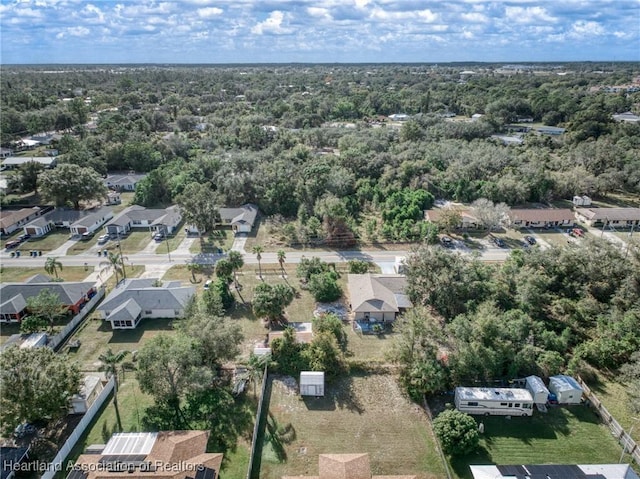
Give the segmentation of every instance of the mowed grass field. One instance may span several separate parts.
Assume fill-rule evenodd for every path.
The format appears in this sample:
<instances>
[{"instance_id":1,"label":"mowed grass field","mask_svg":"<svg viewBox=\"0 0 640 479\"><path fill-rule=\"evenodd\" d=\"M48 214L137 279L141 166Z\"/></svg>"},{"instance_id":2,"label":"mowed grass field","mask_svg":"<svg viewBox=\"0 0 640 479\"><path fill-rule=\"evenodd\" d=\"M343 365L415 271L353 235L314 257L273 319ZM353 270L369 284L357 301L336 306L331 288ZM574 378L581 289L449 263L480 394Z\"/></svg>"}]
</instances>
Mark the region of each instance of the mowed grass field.
<instances>
[{"instance_id":1,"label":"mowed grass field","mask_svg":"<svg viewBox=\"0 0 640 479\"><path fill-rule=\"evenodd\" d=\"M505 465L540 464L572 464L617 463L622 450L610 433L607 427L601 423L594 411L586 405L551 407L547 413L540 413L536 410L532 417L514 417L508 420L505 416L476 417L477 421L484 423L485 430L482 435L480 452L472 455L451 459L450 464L452 470L459 479L472 479L468 466L474 464L501 464Z\"/></svg>"},{"instance_id":2,"label":"mowed grass field","mask_svg":"<svg viewBox=\"0 0 640 479\"><path fill-rule=\"evenodd\" d=\"M424 411L418 406L408 401L401 393L394 375L374 374L354 374L327 385L325 398L300 398L290 378L272 375L268 389L270 421L285 429L289 425L288 442L283 444L283 450L272 446L272 442L265 442L262 450L259 478L264 479L279 479L283 475L318 475L318 455L324 453L369 453L373 475L416 474L420 479L446 478L443 464L437 451L434 439Z\"/></svg>"}]
</instances>

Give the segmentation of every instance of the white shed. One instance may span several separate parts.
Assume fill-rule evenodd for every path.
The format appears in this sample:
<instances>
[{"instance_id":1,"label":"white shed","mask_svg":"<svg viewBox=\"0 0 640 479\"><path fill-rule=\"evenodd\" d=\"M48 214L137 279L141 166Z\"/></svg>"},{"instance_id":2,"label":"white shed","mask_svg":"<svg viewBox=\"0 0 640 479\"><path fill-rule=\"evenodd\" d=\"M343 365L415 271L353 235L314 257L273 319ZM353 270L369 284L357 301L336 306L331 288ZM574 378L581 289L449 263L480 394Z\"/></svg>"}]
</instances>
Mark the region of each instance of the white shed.
<instances>
[{"instance_id":1,"label":"white shed","mask_svg":"<svg viewBox=\"0 0 640 479\"><path fill-rule=\"evenodd\" d=\"M583 390L574 378L564 375L550 376L549 383L549 388L550 392L556 395L559 404L580 404L582 398Z\"/></svg>"},{"instance_id":2,"label":"white shed","mask_svg":"<svg viewBox=\"0 0 640 479\"><path fill-rule=\"evenodd\" d=\"M300 373L300 394L303 396L324 396L325 381L324 372L304 371Z\"/></svg>"},{"instance_id":3,"label":"white shed","mask_svg":"<svg viewBox=\"0 0 640 479\"><path fill-rule=\"evenodd\" d=\"M535 404L546 404L548 400L549 391L540 377L533 375L526 378L526 388L531 394L533 398Z\"/></svg>"}]
</instances>

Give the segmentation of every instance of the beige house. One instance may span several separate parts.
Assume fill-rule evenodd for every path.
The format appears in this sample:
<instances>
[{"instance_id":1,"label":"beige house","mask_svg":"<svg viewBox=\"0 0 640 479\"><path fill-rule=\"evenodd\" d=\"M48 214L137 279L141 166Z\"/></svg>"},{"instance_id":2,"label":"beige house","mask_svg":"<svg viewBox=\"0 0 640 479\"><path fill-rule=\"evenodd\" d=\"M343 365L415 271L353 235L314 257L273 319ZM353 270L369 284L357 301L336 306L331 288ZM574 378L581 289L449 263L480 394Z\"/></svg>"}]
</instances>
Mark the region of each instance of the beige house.
<instances>
[{"instance_id":1,"label":"beige house","mask_svg":"<svg viewBox=\"0 0 640 479\"><path fill-rule=\"evenodd\" d=\"M417 475L372 475L369 454L365 453L358 454L319 454L319 472L317 476L282 476L282 479L417 479Z\"/></svg>"},{"instance_id":2,"label":"beige house","mask_svg":"<svg viewBox=\"0 0 640 479\"><path fill-rule=\"evenodd\" d=\"M629 228L640 225L640 208L633 208L576 208L575 213L575 217L579 222L587 224L589 226L599 226L606 225L623 228Z\"/></svg>"},{"instance_id":3,"label":"beige house","mask_svg":"<svg viewBox=\"0 0 640 479\"><path fill-rule=\"evenodd\" d=\"M134 478L175 479L218 479L223 456L219 453L206 453L209 434L207 431L164 431L155 433L115 433L100 452L86 453L78 458L67 479L130 479Z\"/></svg>"},{"instance_id":4,"label":"beige house","mask_svg":"<svg viewBox=\"0 0 640 479\"><path fill-rule=\"evenodd\" d=\"M413 306L405 292L407 285L406 276L398 274L348 274L348 286L350 297L350 306L356 321L386 322L394 321L398 314Z\"/></svg>"},{"instance_id":5,"label":"beige house","mask_svg":"<svg viewBox=\"0 0 640 479\"><path fill-rule=\"evenodd\" d=\"M437 209L425 210L424 215L424 220L437 223L445 212L448 210L453 210L460 214L461 218L461 222L455 227L458 229L479 229L483 227L480 221L473 215L471 210L467 208L435 208Z\"/></svg>"},{"instance_id":6,"label":"beige house","mask_svg":"<svg viewBox=\"0 0 640 479\"><path fill-rule=\"evenodd\" d=\"M553 227L565 227L573 225L575 218L574 213L569 209L532 208L528 209L511 209L508 214L512 228L530 228Z\"/></svg>"}]
</instances>

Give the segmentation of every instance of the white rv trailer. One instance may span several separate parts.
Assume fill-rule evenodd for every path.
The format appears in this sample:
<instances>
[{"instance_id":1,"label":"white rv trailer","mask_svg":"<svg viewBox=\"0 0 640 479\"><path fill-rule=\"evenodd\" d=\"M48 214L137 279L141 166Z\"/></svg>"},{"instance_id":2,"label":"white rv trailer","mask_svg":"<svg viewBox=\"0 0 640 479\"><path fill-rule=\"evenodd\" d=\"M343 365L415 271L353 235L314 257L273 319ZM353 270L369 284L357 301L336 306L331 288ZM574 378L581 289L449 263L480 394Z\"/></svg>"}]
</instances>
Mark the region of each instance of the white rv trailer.
<instances>
[{"instance_id":1,"label":"white rv trailer","mask_svg":"<svg viewBox=\"0 0 640 479\"><path fill-rule=\"evenodd\" d=\"M533 406L534 402L531 394L527 389L511 388L489 388L457 387L455 390L455 405L458 410L469 414L482 415L531 416L533 413Z\"/></svg>"}]
</instances>

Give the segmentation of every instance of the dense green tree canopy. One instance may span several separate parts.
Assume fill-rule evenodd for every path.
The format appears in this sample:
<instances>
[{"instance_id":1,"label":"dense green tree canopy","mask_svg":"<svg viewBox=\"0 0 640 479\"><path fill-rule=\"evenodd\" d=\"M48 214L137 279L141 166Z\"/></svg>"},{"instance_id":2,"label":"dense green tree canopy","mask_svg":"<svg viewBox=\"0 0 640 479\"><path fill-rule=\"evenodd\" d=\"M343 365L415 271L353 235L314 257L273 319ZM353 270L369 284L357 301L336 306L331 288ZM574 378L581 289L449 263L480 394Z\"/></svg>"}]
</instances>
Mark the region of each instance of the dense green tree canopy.
<instances>
[{"instance_id":1,"label":"dense green tree canopy","mask_svg":"<svg viewBox=\"0 0 640 479\"><path fill-rule=\"evenodd\" d=\"M70 203L75 209L79 209L81 201L101 200L105 198L107 193L107 189L103 184L101 179L93 169L72 164L61 164L55 168L41 173L38 179L39 188L43 197L59 206L63 206Z\"/></svg>"}]
</instances>

